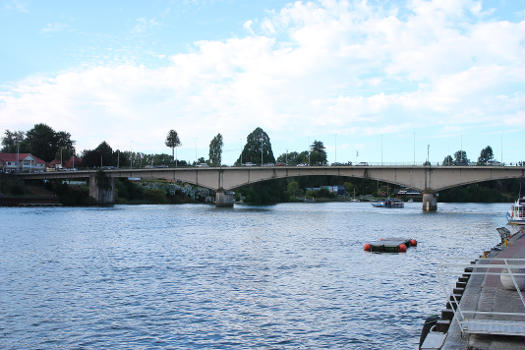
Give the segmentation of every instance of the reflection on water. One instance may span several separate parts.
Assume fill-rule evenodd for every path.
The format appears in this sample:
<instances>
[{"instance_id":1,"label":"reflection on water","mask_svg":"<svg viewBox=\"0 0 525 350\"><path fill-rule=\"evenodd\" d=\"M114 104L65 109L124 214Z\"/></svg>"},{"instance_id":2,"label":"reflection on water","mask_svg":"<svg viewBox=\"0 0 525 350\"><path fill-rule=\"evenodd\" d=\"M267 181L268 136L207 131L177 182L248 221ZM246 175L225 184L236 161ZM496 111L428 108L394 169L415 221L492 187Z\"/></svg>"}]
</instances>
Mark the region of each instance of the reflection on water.
<instances>
[{"instance_id":1,"label":"reflection on water","mask_svg":"<svg viewBox=\"0 0 525 350\"><path fill-rule=\"evenodd\" d=\"M0 349L38 348L128 348L132 349L171 348L291 349L304 348L357 349L416 348L422 323L429 314L439 312L446 302L435 277L436 265L445 258L461 256L474 257L499 242L495 227L504 225L508 204L474 204L440 203L438 213L424 214L419 203L408 203L404 209L374 209L367 203L336 203L310 204L297 203L261 207L239 206L226 210L204 205L166 205L116 206L112 208L0 208L0 333ZM420 245L404 254L371 254L363 251L362 243L388 236L415 237Z\"/></svg>"}]
</instances>

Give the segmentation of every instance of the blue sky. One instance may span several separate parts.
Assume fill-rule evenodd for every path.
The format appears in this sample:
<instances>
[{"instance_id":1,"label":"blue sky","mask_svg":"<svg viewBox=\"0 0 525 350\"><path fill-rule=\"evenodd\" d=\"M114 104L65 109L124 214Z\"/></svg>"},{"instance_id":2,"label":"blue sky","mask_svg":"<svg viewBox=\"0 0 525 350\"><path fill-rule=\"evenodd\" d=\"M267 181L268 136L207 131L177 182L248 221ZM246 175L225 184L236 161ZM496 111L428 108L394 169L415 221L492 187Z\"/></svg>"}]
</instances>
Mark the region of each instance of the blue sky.
<instances>
[{"instance_id":1,"label":"blue sky","mask_svg":"<svg viewBox=\"0 0 525 350\"><path fill-rule=\"evenodd\" d=\"M36 123L44 122L56 129L69 131L79 150L94 148L104 139L114 148L146 152L170 152L163 142L169 129L177 130L183 143L177 153L180 159L193 160L197 157L207 157L209 141L219 132L224 136L224 163L231 164L237 158L247 134L259 125L270 135L275 156L287 151L303 151L314 140L322 140L326 144L330 161L424 162L430 145L430 159L434 164L462 147L474 161L484 146L491 145L498 160L513 162L523 159L525 131L525 0L362 1L247 1L221 0L199 1L26 1L4 0L0 2L0 130L28 130Z\"/></svg>"}]
</instances>

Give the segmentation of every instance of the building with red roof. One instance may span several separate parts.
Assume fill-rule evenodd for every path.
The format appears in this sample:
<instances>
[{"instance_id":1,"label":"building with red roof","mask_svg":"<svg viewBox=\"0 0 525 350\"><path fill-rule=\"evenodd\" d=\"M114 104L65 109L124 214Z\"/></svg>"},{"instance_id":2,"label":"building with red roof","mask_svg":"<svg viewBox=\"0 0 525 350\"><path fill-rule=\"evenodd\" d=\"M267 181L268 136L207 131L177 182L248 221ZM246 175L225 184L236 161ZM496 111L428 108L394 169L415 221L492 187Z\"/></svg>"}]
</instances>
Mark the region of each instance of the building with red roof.
<instances>
[{"instance_id":1,"label":"building with red roof","mask_svg":"<svg viewBox=\"0 0 525 350\"><path fill-rule=\"evenodd\" d=\"M37 171L45 171L46 167L46 162L39 158L29 153L12 153L0 152L0 168L3 172L22 171L34 172Z\"/></svg>"}]
</instances>

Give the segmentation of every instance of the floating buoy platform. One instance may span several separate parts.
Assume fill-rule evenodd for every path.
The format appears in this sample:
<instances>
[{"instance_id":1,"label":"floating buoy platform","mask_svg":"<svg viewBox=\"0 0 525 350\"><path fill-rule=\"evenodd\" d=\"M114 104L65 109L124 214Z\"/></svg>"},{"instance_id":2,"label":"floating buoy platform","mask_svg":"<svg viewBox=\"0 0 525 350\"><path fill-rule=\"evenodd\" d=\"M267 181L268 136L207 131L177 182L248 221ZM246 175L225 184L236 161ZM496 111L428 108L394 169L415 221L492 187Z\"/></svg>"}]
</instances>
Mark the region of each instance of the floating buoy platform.
<instances>
[{"instance_id":1,"label":"floating buoy platform","mask_svg":"<svg viewBox=\"0 0 525 350\"><path fill-rule=\"evenodd\" d=\"M381 238L377 241L366 243L364 244L363 248L365 251L380 252L406 252L408 247L417 246L417 241L411 238L389 237L387 238Z\"/></svg>"}]
</instances>

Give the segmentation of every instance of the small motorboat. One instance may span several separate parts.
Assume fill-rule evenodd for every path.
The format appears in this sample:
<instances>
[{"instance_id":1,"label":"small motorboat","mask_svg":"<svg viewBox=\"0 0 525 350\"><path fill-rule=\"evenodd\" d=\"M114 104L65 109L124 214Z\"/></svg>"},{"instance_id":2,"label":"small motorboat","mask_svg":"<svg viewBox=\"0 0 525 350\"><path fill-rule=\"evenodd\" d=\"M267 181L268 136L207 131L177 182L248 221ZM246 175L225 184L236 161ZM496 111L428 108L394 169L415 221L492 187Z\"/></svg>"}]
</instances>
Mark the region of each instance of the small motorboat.
<instances>
[{"instance_id":1,"label":"small motorboat","mask_svg":"<svg viewBox=\"0 0 525 350\"><path fill-rule=\"evenodd\" d=\"M396 198L388 198L383 201L379 201L371 204L375 207L392 208L403 208L405 203L401 200Z\"/></svg>"},{"instance_id":2,"label":"small motorboat","mask_svg":"<svg viewBox=\"0 0 525 350\"><path fill-rule=\"evenodd\" d=\"M521 225L525 225L525 196L523 197L518 199L511 207L510 211L508 211L506 215L508 223L508 224Z\"/></svg>"}]
</instances>

